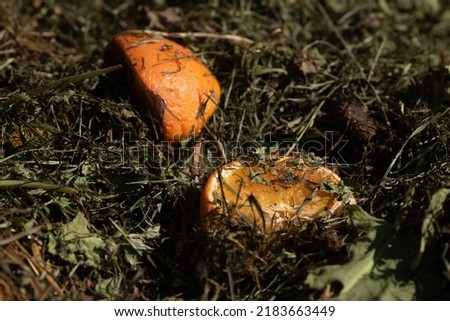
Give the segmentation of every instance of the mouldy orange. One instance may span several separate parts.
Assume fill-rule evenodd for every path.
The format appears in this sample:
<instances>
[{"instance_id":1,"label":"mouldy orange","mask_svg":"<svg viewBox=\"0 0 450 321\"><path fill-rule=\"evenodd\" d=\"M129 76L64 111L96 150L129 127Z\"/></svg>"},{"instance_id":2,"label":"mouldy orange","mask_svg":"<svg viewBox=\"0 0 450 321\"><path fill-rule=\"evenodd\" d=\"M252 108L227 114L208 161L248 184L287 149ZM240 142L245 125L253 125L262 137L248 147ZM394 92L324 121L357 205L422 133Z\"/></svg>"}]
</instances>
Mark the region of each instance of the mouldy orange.
<instances>
[{"instance_id":1,"label":"mouldy orange","mask_svg":"<svg viewBox=\"0 0 450 321\"><path fill-rule=\"evenodd\" d=\"M309 165L299 157L274 157L267 161L255 161L249 162L240 160L232 162L214 171L208 179L203 189L200 202L200 218L206 230L221 229L221 219L227 214L234 220L254 225L267 232L277 231L289 228L299 222L330 215L338 215L342 213L346 203L355 203L354 197L345 190L338 175L326 167Z\"/></svg>"},{"instance_id":2,"label":"mouldy orange","mask_svg":"<svg viewBox=\"0 0 450 321\"><path fill-rule=\"evenodd\" d=\"M161 140L173 142L178 142L187 138L191 135L198 135L216 109L220 99L221 89L218 81L212 73L195 55L192 51L168 39L152 37L148 35L123 32L115 36L105 50L104 58L107 65L122 64L131 92L138 105L138 109L145 120L149 122L150 128L154 125L159 131Z\"/></svg>"}]
</instances>

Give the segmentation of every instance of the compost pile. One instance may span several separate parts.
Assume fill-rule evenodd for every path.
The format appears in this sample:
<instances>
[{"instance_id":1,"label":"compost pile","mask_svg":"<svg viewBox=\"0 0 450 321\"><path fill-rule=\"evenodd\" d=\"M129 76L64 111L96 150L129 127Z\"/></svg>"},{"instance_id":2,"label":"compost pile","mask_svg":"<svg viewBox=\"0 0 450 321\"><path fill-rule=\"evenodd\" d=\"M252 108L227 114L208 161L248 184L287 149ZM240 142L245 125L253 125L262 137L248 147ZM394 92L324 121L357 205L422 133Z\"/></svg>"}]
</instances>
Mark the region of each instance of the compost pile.
<instances>
[{"instance_id":1,"label":"compost pile","mask_svg":"<svg viewBox=\"0 0 450 321\"><path fill-rule=\"evenodd\" d=\"M29 3L6 0L0 6L0 300L314 300L450 300L450 156L450 6L444 1L319 1L203 1L90 1L77 6L68 1L33 1ZM147 120L168 106L150 96L146 98L160 109L146 115L142 99L136 99L131 78L117 76L118 68L105 63L105 49L116 34L127 30L153 32L152 36L167 39L185 47L214 74L220 84L200 101L193 118L203 122L180 141L162 140L160 123ZM297 156L311 168L323 169L341 180L305 183L312 193L306 203L318 195L332 195L339 206L339 216L321 215L285 225L275 234L267 230L264 210L254 193L246 194L256 215L264 216L263 224L235 218L240 195L239 185L229 188L223 184L209 197L220 211L220 228L206 229L200 216L203 187L214 171L236 161L247 164L270 164L270 157ZM257 167L247 166L247 184L272 185ZM283 184L298 184L299 177L291 171L274 175ZM222 202L223 188L227 188L228 202ZM206 113L208 103L218 104Z\"/></svg>"}]
</instances>

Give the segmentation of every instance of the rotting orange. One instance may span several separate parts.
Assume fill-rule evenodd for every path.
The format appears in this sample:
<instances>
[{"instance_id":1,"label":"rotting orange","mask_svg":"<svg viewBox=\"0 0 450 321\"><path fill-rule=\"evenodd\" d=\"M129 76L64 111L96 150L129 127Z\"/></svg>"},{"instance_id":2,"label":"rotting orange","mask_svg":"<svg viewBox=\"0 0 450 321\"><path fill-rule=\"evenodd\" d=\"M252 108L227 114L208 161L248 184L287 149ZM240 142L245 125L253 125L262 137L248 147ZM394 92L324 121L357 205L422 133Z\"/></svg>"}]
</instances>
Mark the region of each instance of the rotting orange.
<instances>
[{"instance_id":1,"label":"rotting orange","mask_svg":"<svg viewBox=\"0 0 450 321\"><path fill-rule=\"evenodd\" d=\"M161 140L173 142L178 142L191 136L199 134L216 109L220 99L221 91L219 82L206 65L201 62L191 50L165 38L159 38L141 34L123 32L116 35L106 48L104 57L106 65L122 64L131 92L138 104L138 108L144 119L159 130Z\"/></svg>"},{"instance_id":2,"label":"rotting orange","mask_svg":"<svg viewBox=\"0 0 450 321\"><path fill-rule=\"evenodd\" d=\"M273 157L265 161L251 161L237 160L223 166L212 173L208 179L202 191L200 202L200 219L204 227L208 230L214 230L221 229L222 219L226 216L237 222L244 222L253 225L266 232L273 232L288 229L296 224L318 218L335 215L341 215L346 204L355 202L354 197L342 183L341 178L327 167L308 164L300 157L285 156L283 157Z\"/></svg>"}]
</instances>

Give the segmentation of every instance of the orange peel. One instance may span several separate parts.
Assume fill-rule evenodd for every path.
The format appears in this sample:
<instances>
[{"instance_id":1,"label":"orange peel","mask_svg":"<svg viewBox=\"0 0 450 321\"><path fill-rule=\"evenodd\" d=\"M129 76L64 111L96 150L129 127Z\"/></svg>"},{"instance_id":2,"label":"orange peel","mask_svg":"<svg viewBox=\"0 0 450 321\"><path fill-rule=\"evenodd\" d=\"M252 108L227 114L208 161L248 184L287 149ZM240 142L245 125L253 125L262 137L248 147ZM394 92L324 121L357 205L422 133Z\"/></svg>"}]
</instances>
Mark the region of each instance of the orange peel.
<instances>
[{"instance_id":1,"label":"orange peel","mask_svg":"<svg viewBox=\"0 0 450 321\"><path fill-rule=\"evenodd\" d=\"M333 215L342 215L346 203L356 203L352 193L339 193L339 189L344 190L341 178L334 172L326 167L307 164L302 158L286 156L274 158L267 161L255 161L249 162L241 160L234 161L214 171L210 176L205 184L201 194L199 215L202 223L207 230L220 229L221 219L226 215L237 221L243 221L255 225L260 229L269 232L286 229L296 223Z\"/></svg>"},{"instance_id":2,"label":"orange peel","mask_svg":"<svg viewBox=\"0 0 450 321\"><path fill-rule=\"evenodd\" d=\"M106 47L104 57L107 65L122 64L132 94L138 105L138 109L150 125L156 124L163 141L178 142L186 139L190 136L199 134L216 109L220 100L221 90L219 82L213 74L204 63L200 61L192 51L168 39L155 37L144 34L122 32L116 35Z\"/></svg>"}]
</instances>

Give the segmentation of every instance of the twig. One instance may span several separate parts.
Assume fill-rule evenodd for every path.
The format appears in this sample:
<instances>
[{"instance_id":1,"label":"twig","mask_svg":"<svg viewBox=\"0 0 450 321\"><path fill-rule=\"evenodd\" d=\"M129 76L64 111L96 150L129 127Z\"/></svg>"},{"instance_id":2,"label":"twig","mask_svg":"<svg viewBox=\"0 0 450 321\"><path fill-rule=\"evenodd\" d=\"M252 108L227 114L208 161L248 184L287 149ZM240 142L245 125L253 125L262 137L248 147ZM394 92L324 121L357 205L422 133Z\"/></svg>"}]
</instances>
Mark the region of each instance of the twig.
<instances>
[{"instance_id":1,"label":"twig","mask_svg":"<svg viewBox=\"0 0 450 321\"><path fill-rule=\"evenodd\" d=\"M144 34L152 36L172 38L207 38L227 40L235 42L250 44L254 43L254 41L248 38L237 35L229 34L219 34L200 32L168 32L149 30L130 30L125 32L127 33L140 34Z\"/></svg>"},{"instance_id":2,"label":"twig","mask_svg":"<svg viewBox=\"0 0 450 321\"><path fill-rule=\"evenodd\" d=\"M44 228L44 225L39 225L41 226L36 226L15 234L7 238L3 239L0 240L0 246L4 246L9 244L29 235L33 234L38 232Z\"/></svg>"},{"instance_id":3,"label":"twig","mask_svg":"<svg viewBox=\"0 0 450 321\"><path fill-rule=\"evenodd\" d=\"M441 255L442 262L444 263L445 271L443 271L443 273L450 282L450 264L448 260L446 258L447 253L449 249L449 243L445 243L444 248Z\"/></svg>"},{"instance_id":4,"label":"twig","mask_svg":"<svg viewBox=\"0 0 450 321\"><path fill-rule=\"evenodd\" d=\"M21 253L23 258L26 259L29 265L33 271L39 278L44 277L58 294L60 296L64 296L64 291L55 279L52 272L46 269L50 266L45 263L40 253L39 249L36 248L36 243L31 244L32 250L32 256L21 243L16 241L15 244L19 249ZM41 300L43 300L45 295L48 290L48 287L44 292L40 294ZM42 291L38 283L36 286L41 293ZM32 280L35 281L34 277Z\"/></svg>"},{"instance_id":5,"label":"twig","mask_svg":"<svg viewBox=\"0 0 450 321\"><path fill-rule=\"evenodd\" d=\"M15 61L15 59L14 58L10 58L8 59L3 63L0 65L0 71L1 71L7 67Z\"/></svg>"}]
</instances>

